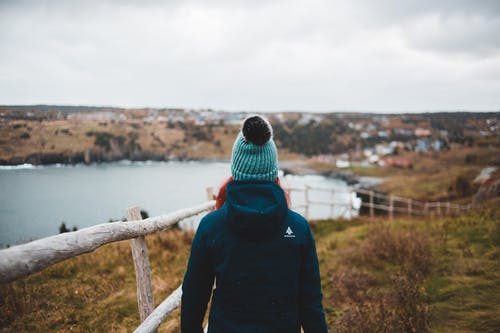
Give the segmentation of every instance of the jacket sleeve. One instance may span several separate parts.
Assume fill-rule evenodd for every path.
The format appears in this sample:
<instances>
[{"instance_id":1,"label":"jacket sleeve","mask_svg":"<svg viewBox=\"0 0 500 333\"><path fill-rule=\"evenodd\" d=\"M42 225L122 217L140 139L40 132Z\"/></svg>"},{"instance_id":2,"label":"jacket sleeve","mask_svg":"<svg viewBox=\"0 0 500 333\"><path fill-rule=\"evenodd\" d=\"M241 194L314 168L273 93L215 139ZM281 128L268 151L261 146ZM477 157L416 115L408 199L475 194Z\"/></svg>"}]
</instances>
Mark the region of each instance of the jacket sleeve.
<instances>
[{"instance_id":1,"label":"jacket sleeve","mask_svg":"<svg viewBox=\"0 0 500 333\"><path fill-rule=\"evenodd\" d=\"M182 289L181 320L181 333L203 333L203 321L211 293L214 280L214 270L209 252L206 245L206 236L205 225L202 220L196 233L192 244L190 257L188 263L187 270L185 274Z\"/></svg>"},{"instance_id":2,"label":"jacket sleeve","mask_svg":"<svg viewBox=\"0 0 500 333\"><path fill-rule=\"evenodd\" d=\"M322 296L320 275L319 266L315 244L315 241L309 226L307 226L306 241L303 249L300 276L300 312L301 324L305 333L324 333L328 332L322 302Z\"/></svg>"}]
</instances>

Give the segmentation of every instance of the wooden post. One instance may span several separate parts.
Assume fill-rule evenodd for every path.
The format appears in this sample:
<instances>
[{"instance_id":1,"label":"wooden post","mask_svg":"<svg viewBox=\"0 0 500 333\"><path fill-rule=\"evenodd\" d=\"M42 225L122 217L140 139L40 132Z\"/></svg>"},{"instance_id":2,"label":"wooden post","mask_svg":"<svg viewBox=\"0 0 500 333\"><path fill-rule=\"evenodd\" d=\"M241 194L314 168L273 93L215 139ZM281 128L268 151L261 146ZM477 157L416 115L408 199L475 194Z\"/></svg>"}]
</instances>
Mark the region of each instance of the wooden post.
<instances>
[{"instance_id":1,"label":"wooden post","mask_svg":"<svg viewBox=\"0 0 500 333\"><path fill-rule=\"evenodd\" d=\"M441 216L441 202L437 202L437 212L438 216Z\"/></svg>"},{"instance_id":2,"label":"wooden post","mask_svg":"<svg viewBox=\"0 0 500 333\"><path fill-rule=\"evenodd\" d=\"M335 217L334 216L334 190L332 189L330 193L331 193L331 203L330 207L331 213L331 218Z\"/></svg>"},{"instance_id":3,"label":"wooden post","mask_svg":"<svg viewBox=\"0 0 500 333\"><path fill-rule=\"evenodd\" d=\"M137 299L141 323L145 320L154 309L154 299L151 278L151 271L149 261L149 255L147 245L144 236L140 236L134 239L131 239L131 247L136 275L137 293ZM136 206L127 209L127 220L130 221L141 220L140 208Z\"/></svg>"},{"instance_id":4,"label":"wooden post","mask_svg":"<svg viewBox=\"0 0 500 333\"><path fill-rule=\"evenodd\" d=\"M450 202L447 202L446 205L446 215L449 215L450 213Z\"/></svg>"},{"instance_id":5,"label":"wooden post","mask_svg":"<svg viewBox=\"0 0 500 333\"><path fill-rule=\"evenodd\" d=\"M349 219L352 219L352 192L353 194L352 189L349 192L348 209L349 215Z\"/></svg>"},{"instance_id":6,"label":"wooden post","mask_svg":"<svg viewBox=\"0 0 500 333\"><path fill-rule=\"evenodd\" d=\"M207 187L206 189L207 199L210 201L216 199L216 196L214 194L213 187ZM193 230L197 230L194 227L194 221L192 221L191 224L191 229ZM214 211L216 209L215 207L208 211Z\"/></svg>"},{"instance_id":7,"label":"wooden post","mask_svg":"<svg viewBox=\"0 0 500 333\"><path fill-rule=\"evenodd\" d=\"M307 185L305 185L304 193L305 201L305 212L304 214L306 219L309 219L309 192L308 194L309 186Z\"/></svg>"},{"instance_id":8,"label":"wooden post","mask_svg":"<svg viewBox=\"0 0 500 333\"><path fill-rule=\"evenodd\" d=\"M410 199L412 198L408 199L408 216L411 217L412 215L412 199Z\"/></svg>"},{"instance_id":9,"label":"wooden post","mask_svg":"<svg viewBox=\"0 0 500 333\"><path fill-rule=\"evenodd\" d=\"M207 187L206 189L207 197L207 198L210 202L210 200L214 200L215 199L214 190L213 192L213 187Z\"/></svg>"},{"instance_id":10,"label":"wooden post","mask_svg":"<svg viewBox=\"0 0 500 333\"><path fill-rule=\"evenodd\" d=\"M374 216L374 192L372 191L370 191L370 195L369 199L370 205L370 218L373 222Z\"/></svg>"},{"instance_id":11,"label":"wooden post","mask_svg":"<svg viewBox=\"0 0 500 333\"><path fill-rule=\"evenodd\" d=\"M424 215L428 215L428 202L426 202L424 206Z\"/></svg>"},{"instance_id":12,"label":"wooden post","mask_svg":"<svg viewBox=\"0 0 500 333\"><path fill-rule=\"evenodd\" d=\"M389 219L392 220L393 218L393 208L394 202L392 193L389 197Z\"/></svg>"}]
</instances>

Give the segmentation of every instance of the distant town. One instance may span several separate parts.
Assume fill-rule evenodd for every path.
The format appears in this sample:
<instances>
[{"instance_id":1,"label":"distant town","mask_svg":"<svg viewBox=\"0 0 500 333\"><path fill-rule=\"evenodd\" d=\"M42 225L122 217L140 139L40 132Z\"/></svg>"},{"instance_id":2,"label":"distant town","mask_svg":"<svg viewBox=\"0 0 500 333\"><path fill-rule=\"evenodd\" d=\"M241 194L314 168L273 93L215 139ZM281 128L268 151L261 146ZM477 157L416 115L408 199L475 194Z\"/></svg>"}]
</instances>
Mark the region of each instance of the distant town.
<instances>
[{"instance_id":1,"label":"distant town","mask_svg":"<svg viewBox=\"0 0 500 333\"><path fill-rule=\"evenodd\" d=\"M229 159L232 143L242 120L253 112L230 112L207 109L147 108L132 109L101 107L40 105L36 106L0 106L0 164L30 163L34 164L96 162L123 159L142 160ZM437 152L467 146L500 146L500 112L453 112L410 114L382 114L343 112L325 113L290 112L264 113L273 125L275 141L286 159L306 157L320 162L333 163L339 168L347 167L352 164L365 165L371 164L395 166L405 168L411 167L411 161L399 155L402 151L423 152Z\"/></svg>"}]
</instances>

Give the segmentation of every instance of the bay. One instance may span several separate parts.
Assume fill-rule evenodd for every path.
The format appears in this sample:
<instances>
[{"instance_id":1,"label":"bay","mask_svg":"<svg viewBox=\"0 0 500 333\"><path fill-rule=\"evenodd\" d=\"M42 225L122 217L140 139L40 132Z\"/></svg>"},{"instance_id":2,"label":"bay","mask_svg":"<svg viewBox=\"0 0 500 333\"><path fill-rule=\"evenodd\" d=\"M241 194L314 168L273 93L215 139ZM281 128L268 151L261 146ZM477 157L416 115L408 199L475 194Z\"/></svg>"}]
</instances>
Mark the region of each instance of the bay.
<instances>
[{"instance_id":1,"label":"bay","mask_svg":"<svg viewBox=\"0 0 500 333\"><path fill-rule=\"evenodd\" d=\"M193 206L206 201L206 188L210 186L216 189L230 174L230 163L214 162L138 162L122 161L118 162L87 165L59 165L39 166L25 165L10 167L0 165L0 247L11 245L56 234L61 223L64 222L68 228L82 228L123 218L127 207L137 205L148 212L150 216L154 216ZM334 188L338 193L334 199L337 203L348 201L348 196L339 192L348 188L343 181L316 175L297 176L287 174L282 181L292 187L302 187L306 185L323 188ZM331 208L324 206L310 209L310 218L322 218L331 214ZM309 195L311 200L331 200L329 192L311 191ZM297 206L304 201L304 193L292 191L292 205ZM346 213L340 208L335 208L334 215L341 215ZM303 209L296 210L303 214Z\"/></svg>"}]
</instances>

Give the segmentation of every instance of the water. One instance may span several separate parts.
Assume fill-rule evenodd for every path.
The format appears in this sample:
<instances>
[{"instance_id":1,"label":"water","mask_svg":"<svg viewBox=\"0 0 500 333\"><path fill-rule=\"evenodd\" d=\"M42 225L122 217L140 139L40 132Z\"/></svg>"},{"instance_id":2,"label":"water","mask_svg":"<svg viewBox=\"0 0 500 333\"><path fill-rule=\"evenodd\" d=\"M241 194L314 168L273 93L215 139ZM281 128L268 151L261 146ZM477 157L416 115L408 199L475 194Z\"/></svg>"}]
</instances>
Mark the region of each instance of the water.
<instances>
[{"instance_id":1,"label":"water","mask_svg":"<svg viewBox=\"0 0 500 333\"><path fill-rule=\"evenodd\" d=\"M212 186L215 190L230 174L229 163L179 162L123 162L88 165L65 166L61 165L39 166L24 165L13 167L0 166L0 247L56 234L60 225L63 220L68 228L75 226L79 229L97 224L120 219L125 216L126 207L138 205L152 216L168 213L182 208L186 208L207 201L205 187ZM283 181L294 187L301 187L305 184L325 188L334 188L340 191L347 187L344 182L319 176L295 176L287 175ZM310 208L310 218L321 218L330 214L329 206ZM310 191L310 200L330 200L330 193ZM292 203L297 206L304 198L303 192L292 192ZM339 193L335 198L335 202L347 202L349 196ZM342 215L342 211L336 210L335 214Z\"/></svg>"},{"instance_id":2,"label":"water","mask_svg":"<svg viewBox=\"0 0 500 333\"><path fill-rule=\"evenodd\" d=\"M348 193L349 189L345 182L341 180L329 178L319 175L307 175L303 176L293 175L286 175L283 182L286 187L292 188L291 193L292 208L303 215L307 212L301 206L305 204L306 200L304 191L294 191L293 188L297 188L302 189L309 185L310 188L307 195L310 202L314 202L309 206L308 217L311 219L322 219L332 217L342 217L349 218L358 215L358 211L361 205L361 200L353 193ZM327 204L317 204L317 202L329 203ZM330 204L333 203L333 208ZM330 191L333 189L333 193Z\"/></svg>"}]
</instances>

